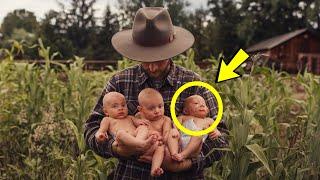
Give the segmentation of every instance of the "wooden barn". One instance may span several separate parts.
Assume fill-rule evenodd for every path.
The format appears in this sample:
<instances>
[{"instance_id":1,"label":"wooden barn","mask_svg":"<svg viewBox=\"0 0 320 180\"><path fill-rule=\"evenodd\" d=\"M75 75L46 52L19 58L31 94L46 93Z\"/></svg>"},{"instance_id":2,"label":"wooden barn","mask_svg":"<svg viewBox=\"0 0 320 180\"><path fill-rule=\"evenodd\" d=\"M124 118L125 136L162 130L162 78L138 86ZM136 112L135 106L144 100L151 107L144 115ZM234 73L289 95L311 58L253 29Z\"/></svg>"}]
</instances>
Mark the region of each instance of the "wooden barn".
<instances>
[{"instance_id":1,"label":"wooden barn","mask_svg":"<svg viewBox=\"0 0 320 180\"><path fill-rule=\"evenodd\" d=\"M297 73L298 71L302 71L306 69L310 72L312 72L316 74L320 74L320 39L319 35L307 29L301 29L292 32L274 37L260 42L256 44L251 46L246 50L250 55L259 53L264 54L267 58L269 65L273 63L275 67L287 71L291 73Z\"/></svg>"}]
</instances>

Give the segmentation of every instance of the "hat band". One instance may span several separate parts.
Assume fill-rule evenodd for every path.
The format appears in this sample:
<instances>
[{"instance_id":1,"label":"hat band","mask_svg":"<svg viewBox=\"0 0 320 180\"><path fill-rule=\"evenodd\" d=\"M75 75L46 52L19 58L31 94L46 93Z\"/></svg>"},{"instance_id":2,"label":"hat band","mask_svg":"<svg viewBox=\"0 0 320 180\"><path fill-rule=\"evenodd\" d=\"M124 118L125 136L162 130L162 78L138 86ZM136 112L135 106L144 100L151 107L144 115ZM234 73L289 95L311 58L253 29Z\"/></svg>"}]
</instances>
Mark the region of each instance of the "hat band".
<instances>
[{"instance_id":1,"label":"hat band","mask_svg":"<svg viewBox=\"0 0 320 180\"><path fill-rule=\"evenodd\" d=\"M162 32L155 33L153 32L134 32L133 30L132 36L135 43L142 46L149 47L159 46L164 45L173 41L174 39L174 34L169 32L164 33Z\"/></svg>"}]
</instances>

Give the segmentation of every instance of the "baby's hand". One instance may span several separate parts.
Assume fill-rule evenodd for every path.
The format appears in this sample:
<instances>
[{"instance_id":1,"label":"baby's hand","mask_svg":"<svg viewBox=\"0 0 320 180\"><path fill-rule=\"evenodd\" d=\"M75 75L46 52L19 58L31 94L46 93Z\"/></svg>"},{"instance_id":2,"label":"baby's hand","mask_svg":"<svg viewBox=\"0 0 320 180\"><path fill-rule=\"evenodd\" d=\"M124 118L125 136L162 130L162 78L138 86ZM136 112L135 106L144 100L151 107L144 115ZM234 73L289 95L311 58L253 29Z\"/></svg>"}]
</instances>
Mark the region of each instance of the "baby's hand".
<instances>
[{"instance_id":1,"label":"baby's hand","mask_svg":"<svg viewBox=\"0 0 320 180\"><path fill-rule=\"evenodd\" d=\"M107 133L97 132L95 136L97 141L100 142L106 141L108 138L108 137Z\"/></svg>"},{"instance_id":2,"label":"baby's hand","mask_svg":"<svg viewBox=\"0 0 320 180\"><path fill-rule=\"evenodd\" d=\"M213 131L214 132L209 133L209 138L213 140L214 139L220 136L221 136L221 132L217 129Z\"/></svg>"},{"instance_id":3,"label":"baby's hand","mask_svg":"<svg viewBox=\"0 0 320 180\"><path fill-rule=\"evenodd\" d=\"M150 136L153 135L157 138L157 140L161 146L163 143L163 139L162 135L158 132L156 131L152 131L151 133L150 131Z\"/></svg>"},{"instance_id":4,"label":"baby's hand","mask_svg":"<svg viewBox=\"0 0 320 180\"><path fill-rule=\"evenodd\" d=\"M150 125L150 122L149 121L145 119L141 119L135 118L133 121L134 125L137 127L141 125L148 125L146 126Z\"/></svg>"},{"instance_id":5,"label":"baby's hand","mask_svg":"<svg viewBox=\"0 0 320 180\"><path fill-rule=\"evenodd\" d=\"M179 137L180 134L178 130L176 129L172 129L172 138L174 138Z\"/></svg>"}]
</instances>

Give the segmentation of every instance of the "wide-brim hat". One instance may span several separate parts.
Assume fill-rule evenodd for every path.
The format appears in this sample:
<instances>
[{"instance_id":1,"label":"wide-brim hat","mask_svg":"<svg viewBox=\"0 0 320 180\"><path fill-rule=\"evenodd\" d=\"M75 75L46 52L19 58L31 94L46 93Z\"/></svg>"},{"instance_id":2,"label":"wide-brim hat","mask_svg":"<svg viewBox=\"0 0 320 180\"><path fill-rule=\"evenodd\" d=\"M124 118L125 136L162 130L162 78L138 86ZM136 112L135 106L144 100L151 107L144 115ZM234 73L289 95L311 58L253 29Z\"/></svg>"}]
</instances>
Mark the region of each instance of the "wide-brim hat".
<instances>
[{"instance_id":1,"label":"wide-brim hat","mask_svg":"<svg viewBox=\"0 0 320 180\"><path fill-rule=\"evenodd\" d=\"M183 28L179 27L173 25L168 10L162 7L145 7L139 9L136 14L134 20L132 29L120 31L113 36L111 41L114 48L122 55L130 59L142 62L153 62L168 59L182 53L188 49L193 45L194 41L194 36L187 30Z\"/></svg>"}]
</instances>

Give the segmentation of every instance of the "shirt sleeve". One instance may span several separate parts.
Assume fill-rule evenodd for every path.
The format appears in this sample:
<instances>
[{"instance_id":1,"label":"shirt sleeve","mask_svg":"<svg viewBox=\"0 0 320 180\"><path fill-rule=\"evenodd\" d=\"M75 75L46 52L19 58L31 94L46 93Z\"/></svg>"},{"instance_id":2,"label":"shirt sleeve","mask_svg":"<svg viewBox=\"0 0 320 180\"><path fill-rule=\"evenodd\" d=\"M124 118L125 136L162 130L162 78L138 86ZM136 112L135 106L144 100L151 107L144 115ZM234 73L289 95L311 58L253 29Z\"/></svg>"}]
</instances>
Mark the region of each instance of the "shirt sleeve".
<instances>
[{"instance_id":1,"label":"shirt sleeve","mask_svg":"<svg viewBox=\"0 0 320 180\"><path fill-rule=\"evenodd\" d=\"M193 158L192 161L192 169L196 171L197 172L202 172L204 168L206 168L212 166L213 162L220 160L223 156L224 155L223 151L219 150L213 150L211 149L218 148L224 148L228 146L228 142L227 137L224 132L227 132L227 128L223 120L221 120L221 121L218 125L218 129L221 131L222 135L212 141L210 138L207 138L205 142L203 143L201 152L204 155L199 158ZM214 96L210 91L205 88L198 88L197 93L205 99L208 107L209 109L209 117L210 117L214 120L216 119L218 107L217 106L216 100Z\"/></svg>"},{"instance_id":2,"label":"shirt sleeve","mask_svg":"<svg viewBox=\"0 0 320 180\"><path fill-rule=\"evenodd\" d=\"M212 140L209 138L206 139L202 146L201 153L202 151L203 156L197 157L198 158L193 158L191 159L192 163L192 167L191 169L197 173L199 173L203 172L204 169L209 167L212 166L213 162L218 161L223 157L224 153L224 151L218 150L212 150L215 148L224 148L228 146L228 141L226 140L226 136L219 136L219 137L213 140Z\"/></svg>"},{"instance_id":3,"label":"shirt sleeve","mask_svg":"<svg viewBox=\"0 0 320 180\"><path fill-rule=\"evenodd\" d=\"M114 138L111 136L109 136L108 140L102 143L98 143L95 138L95 135L100 126L100 123L104 116L105 116L103 112L103 105L102 101L105 94L109 92L114 91L116 90L115 81L112 77L103 90L92 112L86 122L84 126L84 135L85 141L88 147L94 151L97 154L105 158L117 157L116 156L116 155L112 150L112 143L114 142Z\"/></svg>"}]
</instances>

